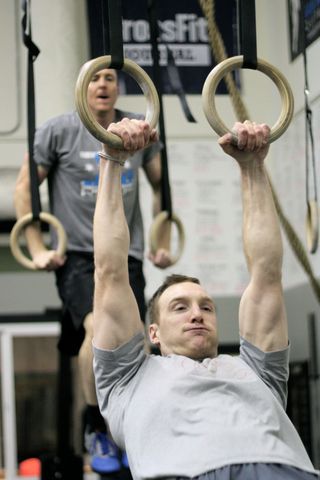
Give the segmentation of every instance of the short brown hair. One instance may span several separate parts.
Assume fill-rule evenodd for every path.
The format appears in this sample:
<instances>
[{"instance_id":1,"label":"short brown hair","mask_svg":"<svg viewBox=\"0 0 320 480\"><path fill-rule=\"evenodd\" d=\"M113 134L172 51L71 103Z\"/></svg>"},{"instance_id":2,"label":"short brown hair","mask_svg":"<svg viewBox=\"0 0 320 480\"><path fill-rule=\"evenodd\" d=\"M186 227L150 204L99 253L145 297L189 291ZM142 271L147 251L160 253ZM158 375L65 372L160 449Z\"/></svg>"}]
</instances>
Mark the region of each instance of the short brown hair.
<instances>
[{"instance_id":1,"label":"short brown hair","mask_svg":"<svg viewBox=\"0 0 320 480\"><path fill-rule=\"evenodd\" d=\"M160 286L155 292L151 298L148 304L149 322L152 323L158 323L158 319L159 315L158 306L159 299L165 290L171 286L175 284L187 282L195 283L200 285L200 281L196 277L192 277L184 275L177 274L173 274L166 277L164 281Z\"/></svg>"}]
</instances>

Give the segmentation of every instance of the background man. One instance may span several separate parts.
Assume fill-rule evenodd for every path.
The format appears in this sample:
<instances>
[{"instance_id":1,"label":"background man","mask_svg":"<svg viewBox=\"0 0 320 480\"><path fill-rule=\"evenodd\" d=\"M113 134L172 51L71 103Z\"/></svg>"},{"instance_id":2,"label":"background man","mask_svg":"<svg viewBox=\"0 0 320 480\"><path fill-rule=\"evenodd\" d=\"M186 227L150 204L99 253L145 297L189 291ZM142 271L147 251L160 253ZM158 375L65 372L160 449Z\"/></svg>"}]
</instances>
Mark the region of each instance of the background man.
<instances>
[{"instance_id":1,"label":"background man","mask_svg":"<svg viewBox=\"0 0 320 480\"><path fill-rule=\"evenodd\" d=\"M62 334L58 345L62 352L72 355L79 354L80 372L85 400L88 406L86 417L87 421L86 440L87 449L92 456L91 465L94 470L101 473L115 472L121 468L118 452L113 442L105 436L105 423L100 414L97 404L92 367L92 345L93 257L93 218L98 182L98 152L101 148L100 143L85 129L76 112L71 112L49 120L36 131L34 147L34 158L38 166L39 183L48 178L50 210L61 222L66 230L68 241L66 257L62 258L55 252L56 240L53 232L52 251L45 248L38 225L29 226L25 232L31 257L39 270L55 270L57 287L63 306ZM130 247L127 253L127 267L131 286L138 304L140 315L143 322L145 315L145 300L144 296L145 280L143 272L144 241L143 224L139 201L139 192L138 169L142 167L153 190L153 214L160 212L161 199L160 191L161 165L159 152L162 146L158 142L136 153L127 160L121 175L121 184L125 207L125 214L130 234ZM118 110L114 107L118 97L117 72L112 69L104 69L95 74L88 88L88 103L98 122L105 128L112 122L121 120L124 116L132 118L136 115ZM31 210L28 158L26 157L18 177L15 194L15 204L18 219ZM171 263L166 251L160 249L151 259L156 266L163 268ZM127 466L126 456L122 456L122 463Z\"/></svg>"}]
</instances>

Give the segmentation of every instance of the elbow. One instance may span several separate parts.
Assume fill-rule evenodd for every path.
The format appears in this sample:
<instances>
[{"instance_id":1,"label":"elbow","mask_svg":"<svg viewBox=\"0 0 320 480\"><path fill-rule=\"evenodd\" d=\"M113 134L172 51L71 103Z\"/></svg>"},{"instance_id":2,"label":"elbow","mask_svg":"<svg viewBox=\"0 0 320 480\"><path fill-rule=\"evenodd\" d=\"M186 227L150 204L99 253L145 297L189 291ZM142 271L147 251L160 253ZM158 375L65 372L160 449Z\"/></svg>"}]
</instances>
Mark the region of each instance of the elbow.
<instances>
[{"instance_id":1,"label":"elbow","mask_svg":"<svg viewBox=\"0 0 320 480\"><path fill-rule=\"evenodd\" d=\"M262 261L257 263L252 269L252 278L258 280L266 285L282 285L282 257L277 260L270 262L266 262Z\"/></svg>"},{"instance_id":2,"label":"elbow","mask_svg":"<svg viewBox=\"0 0 320 480\"><path fill-rule=\"evenodd\" d=\"M118 285L120 286L125 284L128 280L128 275L127 268L122 270L114 268L113 266L108 263L104 264L105 265L95 263L95 270L94 275L95 287L99 290L106 292L110 288Z\"/></svg>"},{"instance_id":3,"label":"elbow","mask_svg":"<svg viewBox=\"0 0 320 480\"><path fill-rule=\"evenodd\" d=\"M124 257L121 253L119 256L116 252L104 255L95 255L95 277L97 281L106 283L115 283L119 281L123 281L124 276L128 273L128 266L127 257Z\"/></svg>"}]
</instances>

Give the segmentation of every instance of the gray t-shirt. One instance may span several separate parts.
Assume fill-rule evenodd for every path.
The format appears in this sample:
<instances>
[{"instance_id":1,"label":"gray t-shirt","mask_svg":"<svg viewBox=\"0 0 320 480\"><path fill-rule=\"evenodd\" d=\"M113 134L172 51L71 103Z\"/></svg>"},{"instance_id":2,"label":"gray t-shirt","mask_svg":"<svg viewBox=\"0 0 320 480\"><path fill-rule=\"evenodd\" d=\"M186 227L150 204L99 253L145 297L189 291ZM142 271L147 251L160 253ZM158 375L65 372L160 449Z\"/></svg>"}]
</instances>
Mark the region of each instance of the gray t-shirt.
<instances>
[{"instance_id":1,"label":"gray t-shirt","mask_svg":"<svg viewBox=\"0 0 320 480\"><path fill-rule=\"evenodd\" d=\"M288 376L289 348L282 351L264 353L241 338L240 356L221 355L198 362L184 356L176 355L163 356L146 355L144 351L144 336L138 333L131 341L114 351L105 351L94 347L94 367L100 408L110 427L112 435L120 447L126 449L133 478L137 480L178 476L194 477L226 465L250 463L276 463L289 465L311 472L315 471L297 432L285 412L286 385Z\"/></svg>"},{"instance_id":2,"label":"gray t-shirt","mask_svg":"<svg viewBox=\"0 0 320 480\"><path fill-rule=\"evenodd\" d=\"M85 128L76 112L71 112L51 119L45 123L36 131L34 147L34 156L35 162L49 170L48 179L50 208L52 213L60 220L66 231L68 239L68 250L93 252L93 217L97 194L99 159L97 153L101 148L101 143ZM122 185L125 213L130 233L130 246L129 255L142 260L144 249L144 239L142 218L139 201L139 188L138 173L139 167L144 167L162 147L157 143L137 153L126 161L122 175ZM143 118L142 116L116 110L116 122L124 117L133 118ZM57 241L55 232L52 230L52 247L56 249Z\"/></svg>"}]
</instances>

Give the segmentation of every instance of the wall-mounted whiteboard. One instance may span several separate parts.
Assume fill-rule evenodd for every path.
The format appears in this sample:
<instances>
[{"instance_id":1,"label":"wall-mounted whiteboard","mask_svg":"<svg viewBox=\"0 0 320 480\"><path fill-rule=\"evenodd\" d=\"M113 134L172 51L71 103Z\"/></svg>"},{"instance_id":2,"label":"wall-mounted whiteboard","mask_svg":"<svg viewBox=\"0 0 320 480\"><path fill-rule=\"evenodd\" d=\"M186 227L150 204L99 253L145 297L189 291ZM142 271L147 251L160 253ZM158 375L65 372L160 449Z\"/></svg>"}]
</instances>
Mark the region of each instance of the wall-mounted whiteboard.
<instances>
[{"instance_id":1,"label":"wall-mounted whiteboard","mask_svg":"<svg viewBox=\"0 0 320 480\"><path fill-rule=\"evenodd\" d=\"M306 218L307 212L306 189L306 134L305 113L302 109L295 116L287 132L274 144L274 160L272 166L272 177L285 213L308 253L308 259L312 267L315 276L320 280L320 243L315 254L309 254L307 249L306 234ZM287 288L299 285L309 281L307 276L294 254L286 239L285 240L284 273L284 284ZM311 104L312 116L312 129L314 138L317 194L320 195L320 98L316 98ZM308 141L309 151L309 181L310 198L314 198L312 159L310 147L310 141Z\"/></svg>"},{"instance_id":2,"label":"wall-mounted whiteboard","mask_svg":"<svg viewBox=\"0 0 320 480\"><path fill-rule=\"evenodd\" d=\"M147 259L145 263L145 273L147 280L147 297L151 294L168 273L182 273L198 277L213 296L218 296L240 294L247 282L247 274L242 252L241 225L242 216L239 169L235 161L225 155L217 144L216 140L196 140L182 139L168 142L169 171L172 195L173 210L183 223L186 236L186 246L182 257L177 264L169 269L163 270L156 269ZM150 189L145 180L141 178L141 193L143 213L145 221L146 242L148 242L148 234L151 222L151 202Z\"/></svg>"}]
</instances>

